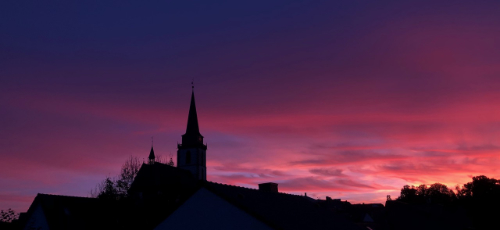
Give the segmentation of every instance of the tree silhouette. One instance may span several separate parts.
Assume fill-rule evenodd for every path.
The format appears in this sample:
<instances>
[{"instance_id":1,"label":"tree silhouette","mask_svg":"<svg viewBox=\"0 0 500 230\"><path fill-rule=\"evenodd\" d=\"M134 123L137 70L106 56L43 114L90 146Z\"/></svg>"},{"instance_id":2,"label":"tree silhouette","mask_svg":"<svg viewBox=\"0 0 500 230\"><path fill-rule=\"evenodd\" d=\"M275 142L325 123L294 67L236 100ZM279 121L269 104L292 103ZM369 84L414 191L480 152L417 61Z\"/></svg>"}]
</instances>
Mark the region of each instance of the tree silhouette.
<instances>
[{"instance_id":1,"label":"tree silhouette","mask_svg":"<svg viewBox=\"0 0 500 230\"><path fill-rule=\"evenodd\" d=\"M0 222L10 223L11 222L14 220L18 219L19 215L19 214L15 212L15 211L10 208L5 211L3 210L0 211Z\"/></svg>"},{"instance_id":2,"label":"tree silhouette","mask_svg":"<svg viewBox=\"0 0 500 230\"><path fill-rule=\"evenodd\" d=\"M481 175L472 178L472 182L465 183L462 188L457 188L460 205L464 206L468 211L474 222L475 226L479 229L491 229L491 226L497 225L496 220L500 213L498 208L500 205L500 180L499 180Z\"/></svg>"},{"instance_id":3,"label":"tree silhouette","mask_svg":"<svg viewBox=\"0 0 500 230\"><path fill-rule=\"evenodd\" d=\"M121 199L127 196L127 192L136 176L142 164L138 157L130 156L122 166L120 174L117 179L115 179L108 177L99 183L90 193L92 198L93 197L108 199Z\"/></svg>"},{"instance_id":4,"label":"tree silhouette","mask_svg":"<svg viewBox=\"0 0 500 230\"><path fill-rule=\"evenodd\" d=\"M482 175L473 177L471 182L456 187L456 193L443 184L436 183L429 186L422 184L417 187L408 185L403 186L401 193L397 200L411 204L415 204L419 205L428 203L439 204L457 207L465 209L473 222L475 229L492 229L492 226L497 225L496 220L500 212L498 207L500 207L500 180L499 180Z\"/></svg>"},{"instance_id":5,"label":"tree silhouette","mask_svg":"<svg viewBox=\"0 0 500 230\"><path fill-rule=\"evenodd\" d=\"M115 200L119 198L118 195L118 189L117 189L114 181L112 181L109 177L105 179L101 185L102 189L98 195L97 194L97 198L112 200Z\"/></svg>"},{"instance_id":6,"label":"tree silhouette","mask_svg":"<svg viewBox=\"0 0 500 230\"><path fill-rule=\"evenodd\" d=\"M473 181L465 184L459 192L461 197L468 198L473 198L477 200L494 200L498 198L500 191L500 180L499 180L493 178L489 178L483 175L479 176L473 177Z\"/></svg>"},{"instance_id":7,"label":"tree silhouette","mask_svg":"<svg viewBox=\"0 0 500 230\"><path fill-rule=\"evenodd\" d=\"M418 203L418 200L419 198L417 194L417 188L414 186L406 185L405 184L401 190L400 196L396 199L398 200L409 203Z\"/></svg>"},{"instance_id":8,"label":"tree silhouette","mask_svg":"<svg viewBox=\"0 0 500 230\"><path fill-rule=\"evenodd\" d=\"M175 164L174 163L172 159L172 157L170 157L170 159L168 163L165 163L168 165L174 167Z\"/></svg>"},{"instance_id":9,"label":"tree silhouette","mask_svg":"<svg viewBox=\"0 0 500 230\"><path fill-rule=\"evenodd\" d=\"M427 200L431 200L428 202L443 204L449 204L456 200L456 195L453 191L453 190L449 189L446 185L438 183L436 183L431 185L427 188L425 196Z\"/></svg>"},{"instance_id":10,"label":"tree silhouette","mask_svg":"<svg viewBox=\"0 0 500 230\"><path fill-rule=\"evenodd\" d=\"M454 192L445 185L440 183L436 183L429 186L422 184L417 187L413 186L405 185L401 190L400 196L397 199L397 200L413 204L431 203L448 204L456 200L456 196Z\"/></svg>"},{"instance_id":11,"label":"tree silhouette","mask_svg":"<svg viewBox=\"0 0 500 230\"><path fill-rule=\"evenodd\" d=\"M141 163L137 157L130 156L130 157L123 165L121 169L121 172L118 179L115 184L116 185L117 193L122 196L126 196L127 193L142 164Z\"/></svg>"}]
</instances>

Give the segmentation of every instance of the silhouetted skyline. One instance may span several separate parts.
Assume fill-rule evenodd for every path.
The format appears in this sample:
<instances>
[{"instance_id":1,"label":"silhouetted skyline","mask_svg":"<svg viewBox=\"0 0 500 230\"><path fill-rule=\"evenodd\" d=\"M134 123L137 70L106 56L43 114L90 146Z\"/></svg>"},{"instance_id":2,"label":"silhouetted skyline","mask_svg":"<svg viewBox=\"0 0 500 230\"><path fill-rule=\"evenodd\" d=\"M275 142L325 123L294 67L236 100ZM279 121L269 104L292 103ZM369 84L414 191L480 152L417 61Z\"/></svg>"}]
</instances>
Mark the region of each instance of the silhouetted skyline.
<instances>
[{"instance_id":1,"label":"silhouetted skyline","mask_svg":"<svg viewBox=\"0 0 500 230\"><path fill-rule=\"evenodd\" d=\"M124 161L132 155L147 160L153 135L155 155L175 158L177 145L186 128L192 81L194 77L199 127L210 149L207 153L207 180L255 188L257 184L270 181L279 183L280 191L323 198L327 196L353 202L384 202L386 195L397 196L404 184L442 183L451 187L471 181L471 176L482 175L498 178L499 120L500 55L498 2L435 1L345 1L341 2L277 1L226 2L108 3L86 1L82 3L42 3L0 2L0 13L0 158L0 209L12 208L24 212L37 193L85 196L103 177L116 175Z\"/></svg>"}]
</instances>

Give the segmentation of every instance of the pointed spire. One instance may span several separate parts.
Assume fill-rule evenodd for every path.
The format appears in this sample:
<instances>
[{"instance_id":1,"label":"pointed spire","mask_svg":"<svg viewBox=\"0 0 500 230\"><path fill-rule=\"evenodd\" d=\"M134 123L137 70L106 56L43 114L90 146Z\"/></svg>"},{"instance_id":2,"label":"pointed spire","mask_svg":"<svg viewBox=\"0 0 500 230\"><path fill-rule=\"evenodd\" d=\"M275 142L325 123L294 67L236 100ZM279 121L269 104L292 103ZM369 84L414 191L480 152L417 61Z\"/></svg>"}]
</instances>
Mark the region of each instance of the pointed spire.
<instances>
[{"instance_id":1,"label":"pointed spire","mask_svg":"<svg viewBox=\"0 0 500 230\"><path fill-rule=\"evenodd\" d=\"M195 105L194 90L192 91L190 107L189 112L187 126L185 135L200 135L198 121L196 107Z\"/></svg>"},{"instance_id":2,"label":"pointed spire","mask_svg":"<svg viewBox=\"0 0 500 230\"><path fill-rule=\"evenodd\" d=\"M155 160L155 156L154 151L152 146L151 149L148 159L149 157L149 160Z\"/></svg>"},{"instance_id":3,"label":"pointed spire","mask_svg":"<svg viewBox=\"0 0 500 230\"><path fill-rule=\"evenodd\" d=\"M153 148L153 136L152 139L152 144L150 153L148 159L149 159L149 163L152 164L155 162L155 156Z\"/></svg>"},{"instance_id":4,"label":"pointed spire","mask_svg":"<svg viewBox=\"0 0 500 230\"><path fill-rule=\"evenodd\" d=\"M182 136L182 143L181 145L185 147L191 146L192 147L204 147L203 140L203 136L200 134L198 121L196 108L195 103L194 90L194 86L192 86L192 92L189 112L188 116L188 120L186 129L186 133Z\"/></svg>"}]
</instances>

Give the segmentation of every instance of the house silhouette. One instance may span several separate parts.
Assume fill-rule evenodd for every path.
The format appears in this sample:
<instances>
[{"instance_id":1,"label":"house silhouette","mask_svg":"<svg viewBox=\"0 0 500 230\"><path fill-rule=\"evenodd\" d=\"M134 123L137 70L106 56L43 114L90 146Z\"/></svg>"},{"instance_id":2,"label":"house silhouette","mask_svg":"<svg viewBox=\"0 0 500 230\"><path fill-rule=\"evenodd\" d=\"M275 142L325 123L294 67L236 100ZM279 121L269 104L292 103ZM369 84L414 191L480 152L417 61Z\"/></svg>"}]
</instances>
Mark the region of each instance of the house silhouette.
<instances>
[{"instance_id":1,"label":"house silhouette","mask_svg":"<svg viewBox=\"0 0 500 230\"><path fill-rule=\"evenodd\" d=\"M305 195L295 195L278 192L278 184L272 182L260 184L258 189L253 189L206 181L206 157L207 145L203 143L203 136L200 134L193 89L191 99L186 132L182 137L182 143L178 144L177 167L156 162L153 148L151 148L147 163L143 163L130 187L127 198L118 200L38 194L26 213L22 215L23 229L147 229L283 229L287 230L298 229L365 229L337 210L348 202L313 199Z\"/></svg>"}]
</instances>

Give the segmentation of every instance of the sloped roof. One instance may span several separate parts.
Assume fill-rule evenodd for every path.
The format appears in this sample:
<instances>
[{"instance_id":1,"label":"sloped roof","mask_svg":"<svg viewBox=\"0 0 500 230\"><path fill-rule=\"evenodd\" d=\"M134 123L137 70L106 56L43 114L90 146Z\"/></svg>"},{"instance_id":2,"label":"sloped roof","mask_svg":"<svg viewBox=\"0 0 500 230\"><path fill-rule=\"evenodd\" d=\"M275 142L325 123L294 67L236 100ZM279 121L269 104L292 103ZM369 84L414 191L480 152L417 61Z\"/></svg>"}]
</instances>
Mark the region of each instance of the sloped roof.
<instances>
[{"instance_id":1,"label":"sloped roof","mask_svg":"<svg viewBox=\"0 0 500 230\"><path fill-rule=\"evenodd\" d=\"M315 200L308 197L283 193L260 191L259 190L205 181L199 181L194 178L189 171L159 163L152 164L154 165L143 164L129 191L167 189L178 189L182 188L185 191L194 191L199 188L203 187L224 199L238 208L248 213L274 229L283 229L287 230L302 229L362 229L350 221L344 216L331 211L320 205Z\"/></svg>"},{"instance_id":2,"label":"sloped roof","mask_svg":"<svg viewBox=\"0 0 500 230\"><path fill-rule=\"evenodd\" d=\"M102 200L95 198L78 197L44 194L38 193L27 212L29 217L33 213L38 206L41 206L45 216L48 225L50 230L67 229L111 229L116 227L116 218L115 213L111 204Z\"/></svg>"},{"instance_id":3,"label":"sloped roof","mask_svg":"<svg viewBox=\"0 0 500 230\"><path fill-rule=\"evenodd\" d=\"M207 182L202 186L239 208L243 210L275 229L293 230L297 229L363 229L350 221L345 217L339 214L332 212L321 206L307 197L282 193L259 191L259 190L210 182Z\"/></svg>"},{"instance_id":4,"label":"sloped roof","mask_svg":"<svg viewBox=\"0 0 500 230\"><path fill-rule=\"evenodd\" d=\"M156 162L153 164L143 164L139 170L129 190L130 192L134 192L140 190L151 190L164 188L169 185L172 186L184 186L191 187L196 186L197 181L196 180L189 171L179 168L171 166L166 164Z\"/></svg>"}]
</instances>

